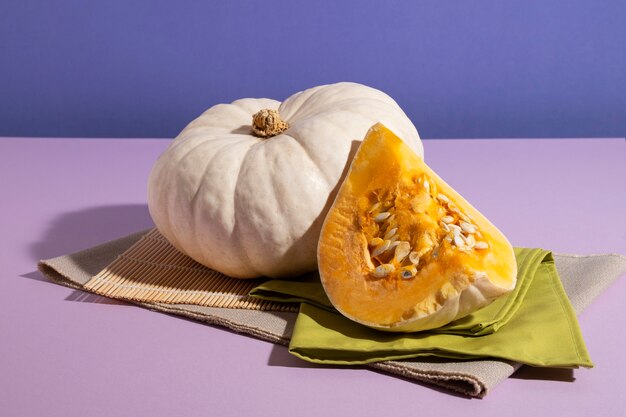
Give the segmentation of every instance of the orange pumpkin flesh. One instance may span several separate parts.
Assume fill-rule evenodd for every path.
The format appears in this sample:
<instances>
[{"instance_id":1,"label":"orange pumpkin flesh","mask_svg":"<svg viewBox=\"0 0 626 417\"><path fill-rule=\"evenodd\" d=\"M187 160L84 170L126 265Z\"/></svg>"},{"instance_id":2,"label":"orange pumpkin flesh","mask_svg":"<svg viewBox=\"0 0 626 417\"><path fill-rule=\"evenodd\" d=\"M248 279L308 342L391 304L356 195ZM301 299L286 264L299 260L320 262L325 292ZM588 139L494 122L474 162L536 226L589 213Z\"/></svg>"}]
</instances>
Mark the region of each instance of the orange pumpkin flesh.
<instances>
[{"instance_id":1,"label":"orange pumpkin flesh","mask_svg":"<svg viewBox=\"0 0 626 417\"><path fill-rule=\"evenodd\" d=\"M515 287L517 270L513 249L503 234L431 169L399 138L380 123L371 128L359 149L322 228L318 248L318 265L322 284L329 298L338 311L354 321L382 330L411 332L439 327L479 309Z\"/></svg>"}]
</instances>

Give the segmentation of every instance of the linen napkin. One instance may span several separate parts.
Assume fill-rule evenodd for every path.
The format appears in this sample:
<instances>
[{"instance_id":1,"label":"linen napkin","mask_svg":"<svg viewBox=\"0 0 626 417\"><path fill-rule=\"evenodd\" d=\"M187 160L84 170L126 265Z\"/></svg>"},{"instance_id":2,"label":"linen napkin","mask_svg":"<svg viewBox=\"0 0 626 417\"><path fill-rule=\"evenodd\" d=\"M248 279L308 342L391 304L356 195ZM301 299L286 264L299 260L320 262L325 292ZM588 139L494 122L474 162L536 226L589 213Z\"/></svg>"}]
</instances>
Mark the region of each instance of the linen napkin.
<instances>
[{"instance_id":1,"label":"linen napkin","mask_svg":"<svg viewBox=\"0 0 626 417\"><path fill-rule=\"evenodd\" d=\"M462 361L426 357L417 359L379 362L365 365L370 368L420 383L430 384L473 397L484 397L519 368L521 364L505 360L485 359ZM174 304L129 300L148 309L178 315L209 324L223 326L235 331L275 343L286 345L290 340L297 313L225 308L215 308L182 303ZM617 254L584 256L555 254L554 259L565 289L575 310L579 313L619 277L626 272L626 257ZM86 283L140 241L150 231L141 231L85 250L40 261L37 266L45 276L58 284L77 289L84 289ZM153 259L153 265L165 264L164 260Z\"/></svg>"}]
</instances>

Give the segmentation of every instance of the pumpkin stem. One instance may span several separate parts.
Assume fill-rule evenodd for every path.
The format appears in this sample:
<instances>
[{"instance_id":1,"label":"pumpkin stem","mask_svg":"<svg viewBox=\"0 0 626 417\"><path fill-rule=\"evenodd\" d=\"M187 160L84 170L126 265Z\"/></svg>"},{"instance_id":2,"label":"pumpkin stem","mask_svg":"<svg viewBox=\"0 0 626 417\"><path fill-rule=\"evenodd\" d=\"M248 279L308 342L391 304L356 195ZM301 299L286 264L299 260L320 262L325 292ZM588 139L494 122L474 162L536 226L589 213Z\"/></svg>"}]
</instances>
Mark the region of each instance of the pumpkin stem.
<instances>
[{"instance_id":1,"label":"pumpkin stem","mask_svg":"<svg viewBox=\"0 0 626 417\"><path fill-rule=\"evenodd\" d=\"M275 136L285 131L289 127L287 123L281 119L277 110L267 109L263 109L253 115L252 126L252 133L259 137L267 138Z\"/></svg>"}]
</instances>

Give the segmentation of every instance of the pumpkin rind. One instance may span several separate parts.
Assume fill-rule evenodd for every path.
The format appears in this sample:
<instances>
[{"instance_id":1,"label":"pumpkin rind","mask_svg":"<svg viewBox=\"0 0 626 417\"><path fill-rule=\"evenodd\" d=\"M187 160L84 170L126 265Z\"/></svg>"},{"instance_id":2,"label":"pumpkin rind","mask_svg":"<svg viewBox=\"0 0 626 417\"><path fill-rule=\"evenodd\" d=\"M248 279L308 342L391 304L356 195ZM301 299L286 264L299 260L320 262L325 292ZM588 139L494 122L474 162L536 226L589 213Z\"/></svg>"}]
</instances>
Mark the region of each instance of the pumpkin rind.
<instances>
[{"instance_id":1,"label":"pumpkin rind","mask_svg":"<svg viewBox=\"0 0 626 417\"><path fill-rule=\"evenodd\" d=\"M282 103L268 99L242 99L229 104L216 105L205 112L184 129L155 163L148 182L148 204L151 215L158 229L176 248L202 264L233 277L250 278L261 276L278 277L294 276L316 269L316 249L322 223L358 144L372 124L379 120L387 121L402 134L410 148L422 155L423 149L416 129L393 99L378 90L355 83L339 83L314 88L295 94ZM252 134L252 116L263 109L276 110L288 126L287 130L271 138L260 138Z\"/></svg>"},{"instance_id":2,"label":"pumpkin rind","mask_svg":"<svg viewBox=\"0 0 626 417\"><path fill-rule=\"evenodd\" d=\"M350 319L370 327L388 331L411 332L436 328L462 317L488 304L496 298L509 292L515 287L517 268L513 250L506 237L477 210L447 184L393 133L381 123L371 128L359 149L323 225L318 248L318 264L321 280L328 297L338 311Z\"/></svg>"}]
</instances>

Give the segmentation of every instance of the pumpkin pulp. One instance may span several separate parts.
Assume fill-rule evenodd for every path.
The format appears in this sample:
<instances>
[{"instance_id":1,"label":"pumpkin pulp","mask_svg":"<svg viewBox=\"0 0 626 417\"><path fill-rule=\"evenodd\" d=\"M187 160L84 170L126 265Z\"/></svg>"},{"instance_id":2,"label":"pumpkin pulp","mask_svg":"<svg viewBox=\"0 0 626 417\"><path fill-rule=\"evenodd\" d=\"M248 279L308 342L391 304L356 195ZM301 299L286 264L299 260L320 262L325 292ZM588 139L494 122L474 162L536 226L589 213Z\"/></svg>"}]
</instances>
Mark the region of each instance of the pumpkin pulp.
<instances>
[{"instance_id":1,"label":"pumpkin pulp","mask_svg":"<svg viewBox=\"0 0 626 417\"><path fill-rule=\"evenodd\" d=\"M440 326L487 304L497 297L513 289L515 284L516 264L511 245L498 229L448 185L396 136L379 123L371 129L361 145L323 226L318 248L318 264L323 285L333 305L347 317L370 326L386 330L413 331ZM441 310L448 311L431 320L427 319ZM474 296L461 297L470 289Z\"/></svg>"}]
</instances>

